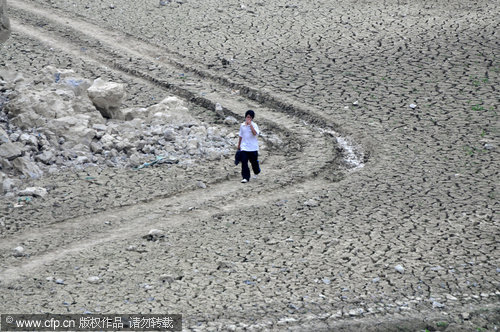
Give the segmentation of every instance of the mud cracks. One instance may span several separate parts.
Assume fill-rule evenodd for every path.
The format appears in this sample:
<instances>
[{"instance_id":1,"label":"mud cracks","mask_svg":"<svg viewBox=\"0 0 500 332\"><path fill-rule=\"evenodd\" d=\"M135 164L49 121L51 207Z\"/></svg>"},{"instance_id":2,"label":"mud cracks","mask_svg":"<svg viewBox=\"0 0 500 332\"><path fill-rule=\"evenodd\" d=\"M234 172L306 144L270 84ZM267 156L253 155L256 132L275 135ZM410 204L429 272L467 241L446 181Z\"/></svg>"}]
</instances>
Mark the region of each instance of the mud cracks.
<instances>
[{"instance_id":1,"label":"mud cracks","mask_svg":"<svg viewBox=\"0 0 500 332\"><path fill-rule=\"evenodd\" d=\"M429 137L438 137L437 127L425 127L417 110L397 113L389 104L374 104L364 92L358 92L365 100L365 108L353 104L355 94L348 88L349 104L330 100L322 84L332 78L315 76L316 89L292 74L269 72L258 80L254 75L265 72L275 60L268 61L261 69L250 60L237 66L227 57L217 65L209 50L198 57L181 48L173 53L176 39L166 46L132 28L124 28L126 14L113 30L110 23L95 24L101 18L116 19L119 7L111 14L90 12L72 13L73 8L59 9L35 6L36 2L10 1L13 36L8 64L35 68L44 64L70 67L88 76L101 76L130 84L129 104L144 105L171 93L190 101L193 114L221 126L226 115L239 117L247 109L255 109L263 132L263 176L245 186L238 183L239 171L227 159L190 168L161 167L132 172L108 169L55 175L41 180L38 184L51 189L48 197L20 210L8 207L3 218L0 281L2 303L9 312L70 312L74 313L167 312L183 314L185 329L368 329L379 330L453 328L493 327L498 311L497 225L492 212L497 203L487 199L475 200L474 195L492 187L486 179L477 191L466 189L471 178L462 170L465 183L447 175ZM386 96L372 79L351 82L353 91L364 86L388 98L400 88L398 77L388 84ZM445 110L432 119L447 131L441 141L455 136L454 124L462 120ZM255 4L255 8L229 7L218 12L238 20L240 14L261 13L265 6ZM294 54L281 60L300 67L299 54L316 54L298 43ZM163 230L166 236L161 242L142 239L152 228ZM318 40L315 27L298 24L307 40ZM192 2L166 8L182 15L182 5L197 11ZM14 258L12 248L22 245L27 255ZM382 38L373 55L388 49ZM361 35L375 33L375 26L367 30L350 30ZM392 18L382 17L383 27L398 23ZM379 67L360 61L368 73ZM99 276L100 284L88 284L90 276ZM293 15L294 8L286 7L280 15ZM495 176L487 169L481 170L487 180ZM398 265L404 266L404 274L393 268ZM396 102L406 98L406 92L400 93ZM344 44L356 35L339 39ZM223 106L221 111L214 111L217 102ZM65 280L63 284L53 283L56 278ZM495 156L482 155L495 163ZM147 18L147 9L137 4ZM350 24L359 24L341 15ZM471 218L477 225L469 228ZM89 8L97 5L87 0Z\"/></svg>"}]
</instances>

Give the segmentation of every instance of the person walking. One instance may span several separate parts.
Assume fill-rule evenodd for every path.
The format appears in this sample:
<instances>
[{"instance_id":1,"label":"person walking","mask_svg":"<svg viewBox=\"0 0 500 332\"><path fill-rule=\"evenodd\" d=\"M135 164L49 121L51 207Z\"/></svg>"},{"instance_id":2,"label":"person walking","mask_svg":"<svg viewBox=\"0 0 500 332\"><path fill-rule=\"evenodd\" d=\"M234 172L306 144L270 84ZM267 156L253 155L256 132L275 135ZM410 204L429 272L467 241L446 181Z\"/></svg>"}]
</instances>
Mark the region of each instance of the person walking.
<instances>
[{"instance_id":1,"label":"person walking","mask_svg":"<svg viewBox=\"0 0 500 332\"><path fill-rule=\"evenodd\" d=\"M237 148L241 151L240 156L240 161L242 165L242 183L247 183L250 179L250 170L248 164L249 160L254 174L252 178L256 179L258 174L261 172L258 157L258 152L259 148L258 141L258 136L260 132L257 124L253 122L256 113L252 110L248 110L245 114L245 121L240 125L239 134L239 139Z\"/></svg>"}]
</instances>

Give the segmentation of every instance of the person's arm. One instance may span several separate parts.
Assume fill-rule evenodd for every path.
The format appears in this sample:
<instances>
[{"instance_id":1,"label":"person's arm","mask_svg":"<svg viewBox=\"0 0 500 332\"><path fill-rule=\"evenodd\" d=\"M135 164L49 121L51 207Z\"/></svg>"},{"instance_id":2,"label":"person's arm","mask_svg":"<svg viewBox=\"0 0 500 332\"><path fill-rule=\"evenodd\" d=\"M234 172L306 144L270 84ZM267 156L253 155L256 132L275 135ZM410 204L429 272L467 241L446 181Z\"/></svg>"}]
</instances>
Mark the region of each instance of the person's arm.
<instances>
[{"instance_id":1,"label":"person's arm","mask_svg":"<svg viewBox=\"0 0 500 332\"><path fill-rule=\"evenodd\" d=\"M243 137L239 136L239 141L238 142L237 149L240 150L241 140L242 142L242 138Z\"/></svg>"},{"instance_id":2,"label":"person's arm","mask_svg":"<svg viewBox=\"0 0 500 332\"><path fill-rule=\"evenodd\" d=\"M250 125L250 130L251 128L252 133L254 136L258 134L252 123L248 124Z\"/></svg>"}]
</instances>

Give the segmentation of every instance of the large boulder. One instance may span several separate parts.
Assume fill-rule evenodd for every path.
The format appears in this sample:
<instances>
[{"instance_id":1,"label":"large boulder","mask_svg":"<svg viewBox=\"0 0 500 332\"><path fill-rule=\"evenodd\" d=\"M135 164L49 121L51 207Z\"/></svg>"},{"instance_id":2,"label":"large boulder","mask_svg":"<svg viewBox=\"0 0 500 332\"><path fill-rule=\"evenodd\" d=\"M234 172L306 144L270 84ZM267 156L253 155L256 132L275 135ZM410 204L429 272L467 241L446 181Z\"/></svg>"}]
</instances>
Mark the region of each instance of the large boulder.
<instances>
[{"instance_id":1,"label":"large boulder","mask_svg":"<svg viewBox=\"0 0 500 332\"><path fill-rule=\"evenodd\" d=\"M103 117L113 119L122 117L122 113L120 110L121 103L125 95L125 85L120 83L110 82L106 82L100 78L97 78L87 91L89 97L95 106L101 113Z\"/></svg>"},{"instance_id":2,"label":"large boulder","mask_svg":"<svg viewBox=\"0 0 500 332\"><path fill-rule=\"evenodd\" d=\"M0 0L0 43L4 42L5 41L9 38L11 30L10 29L10 23L6 13L7 8L6 7L6 0Z\"/></svg>"}]
</instances>

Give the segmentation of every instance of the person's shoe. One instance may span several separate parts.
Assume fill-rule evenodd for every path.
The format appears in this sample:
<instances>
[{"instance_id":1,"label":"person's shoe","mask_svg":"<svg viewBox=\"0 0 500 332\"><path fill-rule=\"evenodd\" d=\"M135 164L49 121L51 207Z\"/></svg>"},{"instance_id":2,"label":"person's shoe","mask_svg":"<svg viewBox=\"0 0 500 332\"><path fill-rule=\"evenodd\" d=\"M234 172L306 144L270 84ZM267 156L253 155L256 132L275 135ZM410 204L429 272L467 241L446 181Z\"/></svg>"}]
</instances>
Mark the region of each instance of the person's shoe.
<instances>
[{"instance_id":1,"label":"person's shoe","mask_svg":"<svg viewBox=\"0 0 500 332\"><path fill-rule=\"evenodd\" d=\"M246 183L249 181L247 179L243 179L242 178L241 183Z\"/></svg>"},{"instance_id":2,"label":"person's shoe","mask_svg":"<svg viewBox=\"0 0 500 332\"><path fill-rule=\"evenodd\" d=\"M257 180L258 179L258 175L254 175L253 174L252 179Z\"/></svg>"}]
</instances>

